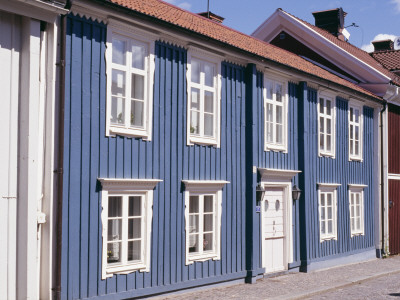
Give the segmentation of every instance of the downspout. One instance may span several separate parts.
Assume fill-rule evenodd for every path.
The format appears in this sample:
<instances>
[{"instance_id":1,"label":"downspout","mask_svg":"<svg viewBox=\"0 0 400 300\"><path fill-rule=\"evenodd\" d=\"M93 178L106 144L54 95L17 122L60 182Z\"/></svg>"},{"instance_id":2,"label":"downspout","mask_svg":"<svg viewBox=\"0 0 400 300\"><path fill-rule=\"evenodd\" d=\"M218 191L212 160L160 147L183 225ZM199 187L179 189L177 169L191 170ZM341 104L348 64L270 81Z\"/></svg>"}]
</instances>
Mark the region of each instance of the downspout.
<instances>
[{"instance_id":1,"label":"downspout","mask_svg":"<svg viewBox=\"0 0 400 300\"><path fill-rule=\"evenodd\" d=\"M57 177L57 205L56 228L56 255L55 270L56 274L54 291L56 300L61 300L61 271L62 249L62 221L63 189L63 173L64 151L64 118L65 96L65 77L66 39L66 28L67 16L62 14L61 19L60 30L61 34L60 39L60 60L58 64L59 65L60 79L59 89L60 93L59 98L58 134L58 153L57 170L55 170ZM71 1L67 1L66 9L69 9L71 5Z\"/></svg>"},{"instance_id":2,"label":"downspout","mask_svg":"<svg viewBox=\"0 0 400 300\"><path fill-rule=\"evenodd\" d=\"M386 101L383 103L383 107L380 112L380 132L381 138L380 136L381 150L381 163L381 197L381 224L382 246L382 256L383 256L387 255L385 247L385 195L385 191L384 186L385 188L384 159L384 141L383 114L385 111L387 107L387 103Z\"/></svg>"}]
</instances>

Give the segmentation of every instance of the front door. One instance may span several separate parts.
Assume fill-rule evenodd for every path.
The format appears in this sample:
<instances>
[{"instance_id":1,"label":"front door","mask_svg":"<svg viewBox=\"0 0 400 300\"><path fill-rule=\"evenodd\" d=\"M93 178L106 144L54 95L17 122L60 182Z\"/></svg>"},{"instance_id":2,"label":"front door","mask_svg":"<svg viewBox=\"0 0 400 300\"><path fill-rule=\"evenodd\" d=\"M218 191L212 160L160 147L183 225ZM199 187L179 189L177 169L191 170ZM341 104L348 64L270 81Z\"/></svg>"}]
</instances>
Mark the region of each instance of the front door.
<instances>
[{"instance_id":1,"label":"front door","mask_svg":"<svg viewBox=\"0 0 400 300\"><path fill-rule=\"evenodd\" d=\"M389 248L390 254L394 255L400 253L400 180L395 180L389 179Z\"/></svg>"},{"instance_id":2,"label":"front door","mask_svg":"<svg viewBox=\"0 0 400 300\"><path fill-rule=\"evenodd\" d=\"M267 188L265 194L264 198L261 204L262 220L261 224L262 228L262 263L266 273L282 271L287 269L287 265L285 251L286 244L285 223L285 207L284 190L281 188Z\"/></svg>"}]
</instances>

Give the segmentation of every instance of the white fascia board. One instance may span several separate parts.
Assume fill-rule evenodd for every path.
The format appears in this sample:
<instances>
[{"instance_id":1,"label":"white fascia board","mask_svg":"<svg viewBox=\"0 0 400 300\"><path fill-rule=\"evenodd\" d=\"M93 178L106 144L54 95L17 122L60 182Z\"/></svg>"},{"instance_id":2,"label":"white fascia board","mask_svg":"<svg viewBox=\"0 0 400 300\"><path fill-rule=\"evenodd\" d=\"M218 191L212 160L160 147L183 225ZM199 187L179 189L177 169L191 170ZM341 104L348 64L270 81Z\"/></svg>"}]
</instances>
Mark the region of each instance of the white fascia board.
<instances>
[{"instance_id":1,"label":"white fascia board","mask_svg":"<svg viewBox=\"0 0 400 300\"><path fill-rule=\"evenodd\" d=\"M258 170L263 181L269 178L277 178L290 180L296 175L302 172L303 171L297 170L290 170L280 169L262 168L258 168Z\"/></svg>"},{"instance_id":2,"label":"white fascia board","mask_svg":"<svg viewBox=\"0 0 400 300\"><path fill-rule=\"evenodd\" d=\"M57 6L39 1L5 0L0 0L0 6L2 10L10 12L19 15L21 15L35 19L51 23L55 23L56 17L60 14L64 14L68 13L68 10Z\"/></svg>"},{"instance_id":3,"label":"white fascia board","mask_svg":"<svg viewBox=\"0 0 400 300\"><path fill-rule=\"evenodd\" d=\"M323 57L340 65L347 72L358 78L363 72L352 73L353 67L347 64L349 62L357 66L375 78L369 82L378 82L387 83L392 79L387 76L343 49L305 24L284 11L278 10L261 25L252 35L255 37L263 40L269 42L274 38L279 31L284 30L293 35L301 36L301 41L307 46ZM333 59L338 56L346 59L346 66L343 61L335 60ZM315 48L315 42L320 45ZM296 34L300 30L302 34ZM311 39L305 39L308 35Z\"/></svg>"},{"instance_id":4,"label":"white fascia board","mask_svg":"<svg viewBox=\"0 0 400 300\"><path fill-rule=\"evenodd\" d=\"M317 183L318 187L323 188L336 188L342 185L338 183Z\"/></svg>"}]
</instances>

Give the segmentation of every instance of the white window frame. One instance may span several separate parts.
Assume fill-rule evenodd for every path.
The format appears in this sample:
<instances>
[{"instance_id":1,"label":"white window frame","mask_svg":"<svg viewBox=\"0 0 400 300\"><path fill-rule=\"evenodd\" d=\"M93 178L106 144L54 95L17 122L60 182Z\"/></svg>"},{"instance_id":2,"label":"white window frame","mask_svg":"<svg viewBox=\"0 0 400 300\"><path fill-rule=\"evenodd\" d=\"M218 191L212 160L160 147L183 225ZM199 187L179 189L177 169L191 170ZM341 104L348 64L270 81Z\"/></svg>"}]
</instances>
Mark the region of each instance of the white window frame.
<instances>
[{"instance_id":1,"label":"white window frame","mask_svg":"<svg viewBox=\"0 0 400 300\"><path fill-rule=\"evenodd\" d=\"M281 151L287 154L288 150L288 92L287 94L288 87L288 82L278 78L264 75L264 87L263 91L264 105L264 151ZM282 120L283 124L282 133L282 143L280 144L276 143L276 106L281 106L283 110ZM272 143L267 141L267 105L270 104L273 106L273 141ZM282 103L276 102L276 88L275 88L278 83L282 86ZM273 100L267 98L269 86L268 83L272 83L273 87Z\"/></svg>"},{"instance_id":2,"label":"white window frame","mask_svg":"<svg viewBox=\"0 0 400 300\"><path fill-rule=\"evenodd\" d=\"M318 183L318 207L319 229L319 234L321 243L327 240L337 240L337 189L340 184L331 183ZM324 233L321 232L322 228L322 224L323 220L321 218L321 194L327 195L328 193L332 193L332 205L333 209L332 216L332 234ZM327 216L327 210L325 207L325 216ZM327 225L324 227L327 228ZM323 221L326 222L326 220Z\"/></svg>"},{"instance_id":3,"label":"white window frame","mask_svg":"<svg viewBox=\"0 0 400 300\"><path fill-rule=\"evenodd\" d=\"M118 135L130 137L138 137L150 142L152 135L153 101L154 71L155 73L155 40L149 35L145 33L121 24L115 21L111 21L107 28L106 63L107 90L106 111L106 136L114 136ZM112 63L112 41L113 37L119 37L129 42L134 41L147 45L147 50L145 60L145 71L131 68L131 58L129 46L126 55L126 63L125 67L118 65ZM111 124L111 118L112 96L111 90L112 80L112 68L126 71L126 76L125 81L127 94L125 96L125 121L123 125ZM131 85L130 74L134 73L145 76L143 120L143 127L131 127L129 119L130 113L131 97L130 98Z\"/></svg>"},{"instance_id":4,"label":"white window frame","mask_svg":"<svg viewBox=\"0 0 400 300\"><path fill-rule=\"evenodd\" d=\"M318 137L318 153L319 157L324 156L330 157L334 159L336 152L336 97L334 94L323 92L318 92L317 105L317 115ZM324 117L324 127L326 130L326 120L331 119L331 151L326 150L326 134L324 134L324 149L321 149L320 140L321 136L320 127L320 117ZM324 113L320 113L320 98L322 98L326 101L324 101L325 104L327 99L331 101L331 116L327 115L324 108Z\"/></svg>"},{"instance_id":5,"label":"white window frame","mask_svg":"<svg viewBox=\"0 0 400 300\"><path fill-rule=\"evenodd\" d=\"M153 188L162 180L154 179L118 179L100 178L98 179L102 186L101 196L102 210L101 216L102 226L102 279L110 278L114 274L127 274L135 271L146 272L150 272L151 239L153 195ZM121 244L122 262L118 264L109 264L107 261L108 223L108 202L109 198L115 196L123 196L122 209L122 240ZM127 238L128 218L128 200L129 196L141 196L143 213L142 218L142 225L143 223L141 238L142 236L142 252L140 261L130 262L126 262L128 237Z\"/></svg>"},{"instance_id":6,"label":"white window frame","mask_svg":"<svg viewBox=\"0 0 400 300\"><path fill-rule=\"evenodd\" d=\"M220 260L221 254L221 227L222 205L222 189L229 181L205 181L187 180L183 180L185 187L184 195L185 203L185 230L186 234L185 237L186 243L185 247L186 251L186 266L196 261L205 261L210 259L215 260ZM190 230L189 217L189 200L191 195L202 196L213 195L214 199L214 225L213 251L202 253L203 252L192 254L189 253L190 242L189 235ZM199 219L199 228L204 228L201 227L203 223ZM201 234L198 235L201 236L201 241L203 237Z\"/></svg>"},{"instance_id":7,"label":"white window frame","mask_svg":"<svg viewBox=\"0 0 400 300\"><path fill-rule=\"evenodd\" d=\"M349 156L349 160L362 161L363 161L363 106L358 104L351 100L350 100L349 104L348 113L348 131L349 139L348 137ZM351 147L350 149L351 142L350 129L351 125L360 127L359 128L359 153L358 155L354 154L355 152L355 143L353 138L353 149L354 153L351 153ZM350 121L351 114L350 112L350 108L353 108L353 113L355 108L359 110L359 123L354 122L354 115L353 117L353 121ZM355 128L353 132L355 138Z\"/></svg>"},{"instance_id":8,"label":"white window frame","mask_svg":"<svg viewBox=\"0 0 400 300\"><path fill-rule=\"evenodd\" d=\"M351 233L351 237L355 236L364 235L365 233L365 220L364 215L365 215L364 194L364 188L368 186L367 185L355 184L350 184L348 185L349 195L349 211L350 223L349 225ZM351 198L352 194L356 195L357 194L361 195L360 196L360 228L358 229L353 229L351 225L351 222L352 218L357 218L354 216L352 216L352 211Z\"/></svg>"},{"instance_id":9,"label":"white window frame","mask_svg":"<svg viewBox=\"0 0 400 300\"><path fill-rule=\"evenodd\" d=\"M211 145L218 148L220 147L221 123L220 111L221 101L221 65L222 59L218 56L194 47L189 47L187 55L187 72L186 76L187 80L187 145L192 145L196 144L205 145ZM198 135L191 134L190 130L191 106L191 91L192 87L200 89L202 94L205 89L213 89L209 87L205 87L202 81L204 82L204 74L202 71L200 84L192 83L191 78L191 63L193 59L203 62L211 63L215 65L214 88L213 87L214 99L214 129L213 137L204 136L203 132L204 130L204 118L200 117L200 134ZM200 115L204 114L204 102L200 95Z\"/></svg>"}]
</instances>

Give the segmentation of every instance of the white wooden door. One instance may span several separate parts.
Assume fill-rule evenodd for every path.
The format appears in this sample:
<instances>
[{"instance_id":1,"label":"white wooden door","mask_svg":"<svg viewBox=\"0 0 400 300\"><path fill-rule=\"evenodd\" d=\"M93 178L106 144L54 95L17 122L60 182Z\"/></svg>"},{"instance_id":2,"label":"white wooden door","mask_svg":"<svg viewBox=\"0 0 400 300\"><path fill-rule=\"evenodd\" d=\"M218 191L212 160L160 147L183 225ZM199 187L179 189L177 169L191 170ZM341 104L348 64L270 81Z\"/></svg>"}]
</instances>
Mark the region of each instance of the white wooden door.
<instances>
[{"instance_id":1,"label":"white wooden door","mask_svg":"<svg viewBox=\"0 0 400 300\"><path fill-rule=\"evenodd\" d=\"M11 300L16 298L16 249L17 181L17 164L18 120L19 84L20 49L21 21L19 17L12 14L0 11L0 30L1 28L0 40L0 124L0 207L0 299L7 299Z\"/></svg>"},{"instance_id":2,"label":"white wooden door","mask_svg":"<svg viewBox=\"0 0 400 300\"><path fill-rule=\"evenodd\" d=\"M286 245L285 226L285 213L284 190L280 188L267 188L264 198L261 204L262 220L262 263L266 273L277 272L287 269L285 250Z\"/></svg>"}]
</instances>

